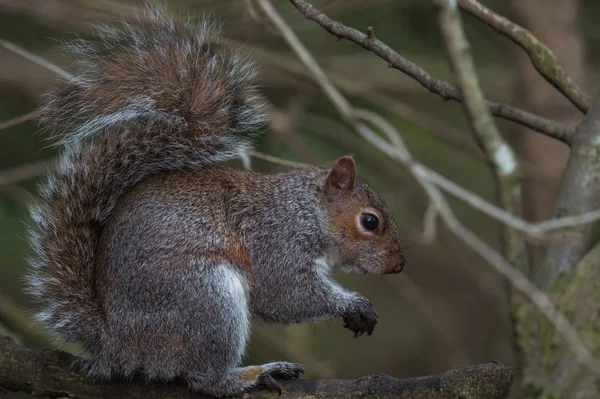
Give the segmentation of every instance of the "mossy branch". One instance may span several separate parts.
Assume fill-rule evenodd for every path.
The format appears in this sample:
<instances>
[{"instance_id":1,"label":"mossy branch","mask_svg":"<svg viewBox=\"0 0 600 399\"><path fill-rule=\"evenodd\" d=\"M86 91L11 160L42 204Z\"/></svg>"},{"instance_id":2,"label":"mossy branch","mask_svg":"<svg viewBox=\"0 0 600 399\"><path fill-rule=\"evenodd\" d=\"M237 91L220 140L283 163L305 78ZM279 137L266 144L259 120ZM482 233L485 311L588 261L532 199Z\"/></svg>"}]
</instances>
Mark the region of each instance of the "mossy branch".
<instances>
[{"instance_id":1,"label":"mossy branch","mask_svg":"<svg viewBox=\"0 0 600 399\"><path fill-rule=\"evenodd\" d=\"M75 357L60 351L36 351L19 346L9 337L0 337L0 390L21 391L40 397L107 398L161 398L165 399L192 398L209 398L206 396L190 392L182 382L158 383L148 383L135 378L131 380L94 381L72 366ZM430 399L473 399L477 398L500 399L505 398L514 376L514 369L497 363L488 363L474 366L459 368L437 375L415 378L399 379L384 375L374 375L351 380L305 380L281 381L283 391L281 398L363 398ZM277 397L275 392L260 392L252 394L253 398Z\"/></svg>"},{"instance_id":2,"label":"mossy branch","mask_svg":"<svg viewBox=\"0 0 600 399\"><path fill-rule=\"evenodd\" d=\"M591 97L586 93L575 83L572 80L551 50L537 39L530 31L514 23L484 6L476 0L457 0L460 7L500 34L506 37L522 48L528 55L532 63L541 76L543 77L558 90L574 105L580 110L585 113L588 109L592 101Z\"/></svg>"}]
</instances>

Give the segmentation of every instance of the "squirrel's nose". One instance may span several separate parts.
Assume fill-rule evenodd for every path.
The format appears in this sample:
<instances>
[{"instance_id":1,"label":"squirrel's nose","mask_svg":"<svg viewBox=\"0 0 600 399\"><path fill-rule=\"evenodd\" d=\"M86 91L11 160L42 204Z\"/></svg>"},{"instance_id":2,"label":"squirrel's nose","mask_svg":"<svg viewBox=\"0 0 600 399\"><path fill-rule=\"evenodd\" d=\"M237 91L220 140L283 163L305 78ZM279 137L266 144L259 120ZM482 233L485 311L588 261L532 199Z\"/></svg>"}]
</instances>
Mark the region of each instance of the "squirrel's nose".
<instances>
[{"instance_id":1,"label":"squirrel's nose","mask_svg":"<svg viewBox=\"0 0 600 399\"><path fill-rule=\"evenodd\" d=\"M401 255L400 263L395 266L392 270L392 273L399 273L403 271L405 267L406 261L405 263L405 259L403 255Z\"/></svg>"}]
</instances>

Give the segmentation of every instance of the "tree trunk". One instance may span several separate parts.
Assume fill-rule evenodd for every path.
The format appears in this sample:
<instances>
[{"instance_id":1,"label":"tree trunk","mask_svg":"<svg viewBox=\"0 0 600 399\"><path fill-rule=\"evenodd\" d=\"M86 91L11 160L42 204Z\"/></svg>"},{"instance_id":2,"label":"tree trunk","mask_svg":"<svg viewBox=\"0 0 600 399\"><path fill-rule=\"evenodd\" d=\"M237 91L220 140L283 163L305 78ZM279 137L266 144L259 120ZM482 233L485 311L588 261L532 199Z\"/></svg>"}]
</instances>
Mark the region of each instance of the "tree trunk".
<instances>
[{"instance_id":1,"label":"tree trunk","mask_svg":"<svg viewBox=\"0 0 600 399\"><path fill-rule=\"evenodd\" d=\"M590 150L598 150L596 141L600 133L596 127L596 107L592 106L573 144L571 153L566 145L532 131L518 131L516 137L518 154L522 161L525 177L523 190L525 218L534 221L580 213L597 207L597 183L592 180L599 161ZM550 241L530 243L530 276L535 284L549 293L555 304L571 321L596 356L600 348L599 300L595 298L600 294L600 273L597 267L600 256L600 245L589 251L597 240L598 230L589 226L576 228L556 234ZM555 330L530 304L516 293L512 293L511 298L520 362L521 373L513 389L514 396L525 398L600 398L600 386L590 372L580 366ZM573 80L583 87L585 59L582 40L578 28L579 0L509 0L513 19L528 29L552 50ZM560 122L575 125L583 118L579 111L537 74L526 54L519 49L515 54L515 105Z\"/></svg>"}]
</instances>

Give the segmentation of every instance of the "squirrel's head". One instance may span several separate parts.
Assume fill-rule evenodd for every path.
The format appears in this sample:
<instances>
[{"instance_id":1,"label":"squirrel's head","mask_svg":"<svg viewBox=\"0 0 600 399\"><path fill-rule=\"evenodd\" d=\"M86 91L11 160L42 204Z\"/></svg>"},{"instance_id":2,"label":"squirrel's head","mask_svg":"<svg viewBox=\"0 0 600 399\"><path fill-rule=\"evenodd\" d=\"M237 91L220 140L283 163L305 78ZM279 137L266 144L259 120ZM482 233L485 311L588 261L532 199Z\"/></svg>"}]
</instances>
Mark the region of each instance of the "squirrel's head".
<instances>
[{"instance_id":1,"label":"squirrel's head","mask_svg":"<svg viewBox=\"0 0 600 399\"><path fill-rule=\"evenodd\" d=\"M382 274L399 273L404 269L405 261L401 250L397 228L386 204L376 192L365 182L357 178L355 161L349 155L339 159L329 172L325 180L322 199L326 217L328 233L333 238L334 246L333 264L340 269L350 273L363 274Z\"/></svg>"}]
</instances>

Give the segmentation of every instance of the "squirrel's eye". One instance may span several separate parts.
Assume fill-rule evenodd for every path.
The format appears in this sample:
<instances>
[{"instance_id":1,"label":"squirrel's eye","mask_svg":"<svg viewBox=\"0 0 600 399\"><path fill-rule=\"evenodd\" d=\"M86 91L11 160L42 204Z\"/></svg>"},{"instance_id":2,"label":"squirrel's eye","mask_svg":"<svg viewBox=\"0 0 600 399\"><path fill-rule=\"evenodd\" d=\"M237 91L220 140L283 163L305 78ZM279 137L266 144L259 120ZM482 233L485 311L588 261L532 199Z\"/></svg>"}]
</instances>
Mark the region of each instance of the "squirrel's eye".
<instances>
[{"instance_id":1,"label":"squirrel's eye","mask_svg":"<svg viewBox=\"0 0 600 399\"><path fill-rule=\"evenodd\" d=\"M377 229L379 225L379 222L378 217L372 214L366 213L361 215L361 220L360 220L363 227L364 228L369 231L373 231Z\"/></svg>"}]
</instances>

